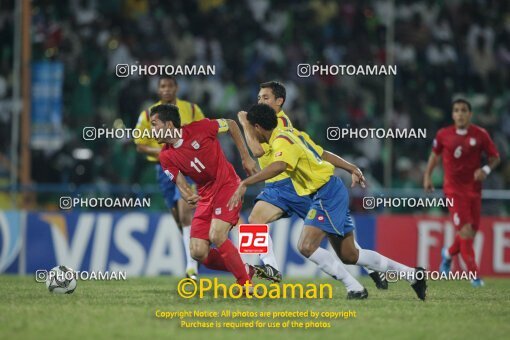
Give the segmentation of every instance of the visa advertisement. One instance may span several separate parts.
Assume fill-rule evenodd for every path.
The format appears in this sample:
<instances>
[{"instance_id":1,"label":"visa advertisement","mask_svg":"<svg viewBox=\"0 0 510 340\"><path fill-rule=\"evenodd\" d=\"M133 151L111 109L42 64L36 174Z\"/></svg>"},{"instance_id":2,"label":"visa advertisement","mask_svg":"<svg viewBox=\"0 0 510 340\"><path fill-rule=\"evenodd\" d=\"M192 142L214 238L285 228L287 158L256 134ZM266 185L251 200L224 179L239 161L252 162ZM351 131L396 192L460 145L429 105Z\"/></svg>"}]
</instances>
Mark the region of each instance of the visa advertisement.
<instances>
[{"instance_id":1,"label":"visa advertisement","mask_svg":"<svg viewBox=\"0 0 510 340\"><path fill-rule=\"evenodd\" d=\"M0 213L0 272L28 274L40 269L48 269L60 264L64 264L76 270L85 271L125 271L128 276L184 275L185 254L179 231L171 214L152 214L140 212L25 212L9 211ZM422 266L431 270L438 270L440 261L440 250L444 243L450 244L456 231L448 218L407 215L354 215L357 241L363 248L376 250L380 253L410 266ZM474 243L477 262L482 276L510 277L510 219L490 217L484 217ZM292 277L318 277L324 275L315 265L300 255L297 246L303 223L301 219L283 219L269 225L276 257L284 275ZM254 264L258 263L258 255L242 255L245 261ZM455 259L452 270L464 269L464 263ZM365 274L356 266L347 266L354 275ZM231 231L231 238L237 240L237 228ZM210 273L203 266L200 273ZM331 250L325 242L323 246Z\"/></svg>"}]
</instances>

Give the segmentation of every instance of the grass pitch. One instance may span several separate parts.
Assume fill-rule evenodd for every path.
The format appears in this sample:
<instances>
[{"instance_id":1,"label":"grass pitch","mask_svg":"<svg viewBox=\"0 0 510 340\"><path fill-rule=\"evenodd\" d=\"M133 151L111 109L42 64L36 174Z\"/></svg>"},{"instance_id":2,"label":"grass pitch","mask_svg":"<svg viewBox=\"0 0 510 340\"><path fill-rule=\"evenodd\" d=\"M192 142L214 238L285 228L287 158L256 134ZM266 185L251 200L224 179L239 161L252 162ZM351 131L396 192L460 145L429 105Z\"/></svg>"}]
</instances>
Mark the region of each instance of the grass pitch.
<instances>
[{"instance_id":1,"label":"grass pitch","mask_svg":"<svg viewBox=\"0 0 510 340\"><path fill-rule=\"evenodd\" d=\"M282 299L278 300L236 299L214 299L211 293L202 299L183 299L175 292L180 277L133 278L123 281L79 281L75 293L68 295L49 294L44 284L35 282L33 277L0 275L0 339L105 339L158 338L181 339L298 339L476 339L482 338L497 339L507 338L510 333L510 280L498 279L486 279L486 286L480 289L473 289L467 281L453 281L429 282L427 302L420 301L406 282L392 283L387 291L377 290L369 278L363 278L362 283L369 289L369 299L360 301L346 300L346 292L342 285L332 280L287 280L288 283L334 283L333 299ZM315 321L329 322L330 328L316 329L290 328L224 329L197 329L181 328L179 319L160 319L155 316L155 311L247 311L260 312L287 311L356 311L356 318L330 320L321 318ZM254 318L267 323L290 320L305 322L310 320L288 318L272 319ZM189 318L188 321L225 321L225 318L207 319ZM226 276L219 278L222 283L232 283L232 278ZM233 322L249 322L252 318L226 320Z\"/></svg>"}]
</instances>

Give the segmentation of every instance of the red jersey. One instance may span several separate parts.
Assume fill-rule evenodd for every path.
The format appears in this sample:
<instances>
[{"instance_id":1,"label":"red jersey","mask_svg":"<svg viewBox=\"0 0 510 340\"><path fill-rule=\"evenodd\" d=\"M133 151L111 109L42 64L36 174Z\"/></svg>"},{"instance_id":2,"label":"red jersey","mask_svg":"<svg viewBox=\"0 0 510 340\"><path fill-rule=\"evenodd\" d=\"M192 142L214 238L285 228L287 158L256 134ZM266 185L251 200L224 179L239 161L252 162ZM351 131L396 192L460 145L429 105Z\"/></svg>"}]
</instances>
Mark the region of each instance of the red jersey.
<instances>
[{"instance_id":1,"label":"red jersey","mask_svg":"<svg viewBox=\"0 0 510 340\"><path fill-rule=\"evenodd\" d=\"M459 130L453 125L441 129L437 132L436 137L433 142L433 152L438 155L442 154L444 173L445 172L443 189L446 194L469 194L481 194L481 182L474 179L474 174L477 169L481 167L482 151L489 157L499 157L498 151L486 130L471 123L467 130Z\"/></svg>"},{"instance_id":2,"label":"red jersey","mask_svg":"<svg viewBox=\"0 0 510 340\"><path fill-rule=\"evenodd\" d=\"M163 147L159 157L161 165L164 171L174 183L179 172L186 176L190 177L197 185L199 195L203 198L201 200L205 205L226 184L230 185L241 182L233 167L226 157L217 138L219 130L225 131L228 127L224 119L217 120L203 119L182 127L182 138L176 144L172 145L167 144Z\"/></svg>"}]
</instances>

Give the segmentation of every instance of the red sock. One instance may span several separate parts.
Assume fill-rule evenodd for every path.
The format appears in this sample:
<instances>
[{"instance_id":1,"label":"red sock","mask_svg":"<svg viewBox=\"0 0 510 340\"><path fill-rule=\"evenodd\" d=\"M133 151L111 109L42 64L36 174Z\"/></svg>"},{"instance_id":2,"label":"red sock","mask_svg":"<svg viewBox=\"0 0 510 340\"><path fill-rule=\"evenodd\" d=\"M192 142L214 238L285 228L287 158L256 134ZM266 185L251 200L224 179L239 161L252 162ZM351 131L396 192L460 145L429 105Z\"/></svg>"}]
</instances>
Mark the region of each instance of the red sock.
<instances>
[{"instance_id":1,"label":"red sock","mask_svg":"<svg viewBox=\"0 0 510 340\"><path fill-rule=\"evenodd\" d=\"M461 239L459 235L460 234L456 234L453 244L448 248L448 254L449 252L450 256L454 256L458 254L460 252L461 246Z\"/></svg>"},{"instance_id":2,"label":"red sock","mask_svg":"<svg viewBox=\"0 0 510 340\"><path fill-rule=\"evenodd\" d=\"M477 266L475 260L475 256L473 246L473 239L461 239L460 242L460 251L462 258L466 265L469 272L475 273L476 277L477 271Z\"/></svg>"},{"instance_id":3,"label":"red sock","mask_svg":"<svg viewBox=\"0 0 510 340\"><path fill-rule=\"evenodd\" d=\"M238 251L229 239L224 242L217 248L228 270L234 275L237 280L237 284L243 285L247 282L251 282L246 269L245 265L242 260Z\"/></svg>"},{"instance_id":4,"label":"red sock","mask_svg":"<svg viewBox=\"0 0 510 340\"><path fill-rule=\"evenodd\" d=\"M225 265L225 262L224 262L222 257L217 249L213 248L211 248L207 258L202 262L203 265L210 269L222 271L229 271Z\"/></svg>"}]
</instances>

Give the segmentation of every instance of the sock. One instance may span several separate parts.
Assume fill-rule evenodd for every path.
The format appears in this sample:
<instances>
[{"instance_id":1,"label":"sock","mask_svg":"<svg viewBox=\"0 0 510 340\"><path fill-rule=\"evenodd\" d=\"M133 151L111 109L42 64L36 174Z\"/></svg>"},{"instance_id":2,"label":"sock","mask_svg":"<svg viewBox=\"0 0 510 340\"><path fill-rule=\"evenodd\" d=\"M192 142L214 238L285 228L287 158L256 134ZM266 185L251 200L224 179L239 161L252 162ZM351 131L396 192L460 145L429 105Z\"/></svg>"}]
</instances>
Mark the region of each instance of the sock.
<instances>
[{"instance_id":1,"label":"sock","mask_svg":"<svg viewBox=\"0 0 510 340\"><path fill-rule=\"evenodd\" d=\"M279 267L277 263L273 249L273 245L271 236L269 234L268 237L268 252L265 254L261 254L259 255L260 259L264 264L265 265L270 265L274 268L279 271Z\"/></svg>"},{"instance_id":2,"label":"sock","mask_svg":"<svg viewBox=\"0 0 510 340\"><path fill-rule=\"evenodd\" d=\"M210 269L221 271L228 271L228 270L222 257L217 249L213 248L211 248L209 252L208 257L201 263L205 266Z\"/></svg>"},{"instance_id":3,"label":"sock","mask_svg":"<svg viewBox=\"0 0 510 340\"><path fill-rule=\"evenodd\" d=\"M355 264L368 267L373 270L380 272L393 271L414 273L415 269L406 266L388 258L372 250L360 249L359 254L358 262ZM412 275L409 275L407 281L413 285L417 280L412 279Z\"/></svg>"},{"instance_id":4,"label":"sock","mask_svg":"<svg viewBox=\"0 0 510 340\"><path fill-rule=\"evenodd\" d=\"M321 270L335 279L341 281L345 286L348 291L362 291L364 288L347 270L344 265L339 259L334 257L330 252L322 248L318 248L308 259L315 263Z\"/></svg>"},{"instance_id":5,"label":"sock","mask_svg":"<svg viewBox=\"0 0 510 340\"><path fill-rule=\"evenodd\" d=\"M246 267L242 260L238 251L229 239L228 239L221 244L221 245L217 247L218 251L222 258L224 262L227 269L233 274L236 279L238 284L243 285L247 282L251 282L247 272Z\"/></svg>"},{"instance_id":6,"label":"sock","mask_svg":"<svg viewBox=\"0 0 510 340\"><path fill-rule=\"evenodd\" d=\"M186 256L186 272L192 270L196 273L198 273L198 262L191 257L190 248L190 236L191 226L186 226L182 228L182 238Z\"/></svg>"},{"instance_id":7,"label":"sock","mask_svg":"<svg viewBox=\"0 0 510 340\"><path fill-rule=\"evenodd\" d=\"M461 248L461 239L459 234L456 234L454 240L453 244L448 248L447 255L450 255L450 259L453 256L457 255L460 252Z\"/></svg>"},{"instance_id":8,"label":"sock","mask_svg":"<svg viewBox=\"0 0 510 340\"><path fill-rule=\"evenodd\" d=\"M364 270L369 274L374 273L372 272L375 272L367 267L363 267ZM358 244L356 240L354 240L355 247L359 250L363 248Z\"/></svg>"},{"instance_id":9,"label":"sock","mask_svg":"<svg viewBox=\"0 0 510 340\"><path fill-rule=\"evenodd\" d=\"M475 256L473 246L473 239L462 239L461 237L460 242L460 251L462 258L466 265L469 272L475 273L476 277L477 275L477 266L475 260Z\"/></svg>"}]
</instances>

